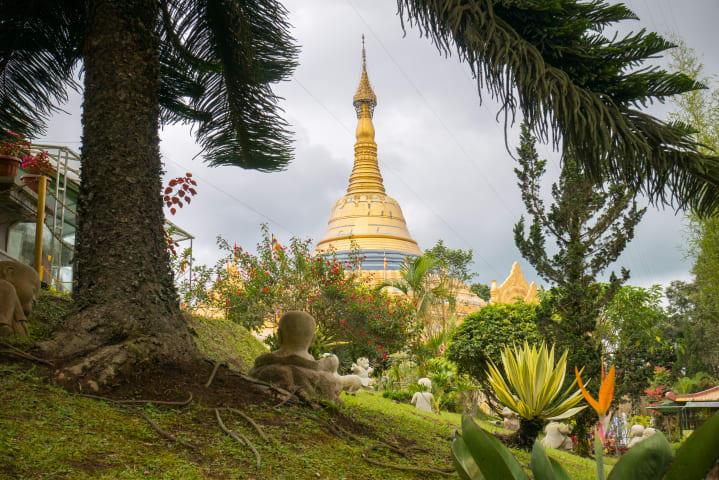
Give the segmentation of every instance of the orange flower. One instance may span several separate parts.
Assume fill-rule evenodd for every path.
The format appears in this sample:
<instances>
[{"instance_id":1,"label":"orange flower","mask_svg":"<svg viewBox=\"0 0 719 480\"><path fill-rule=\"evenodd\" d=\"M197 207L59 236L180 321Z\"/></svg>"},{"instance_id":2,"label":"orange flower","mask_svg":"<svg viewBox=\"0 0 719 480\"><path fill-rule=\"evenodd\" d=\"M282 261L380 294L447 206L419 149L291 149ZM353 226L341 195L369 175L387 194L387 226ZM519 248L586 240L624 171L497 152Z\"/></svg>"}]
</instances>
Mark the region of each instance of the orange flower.
<instances>
[{"instance_id":1,"label":"orange flower","mask_svg":"<svg viewBox=\"0 0 719 480\"><path fill-rule=\"evenodd\" d=\"M602 363L602 369L601 374L602 378L600 387L598 400L595 400L590 393L586 390L585 385L582 381L580 373L575 366L575 373L579 387L585 399L598 414L600 417L606 415L613 400L615 385L615 368L613 365L610 369L608 375L605 376L604 366Z\"/></svg>"}]
</instances>

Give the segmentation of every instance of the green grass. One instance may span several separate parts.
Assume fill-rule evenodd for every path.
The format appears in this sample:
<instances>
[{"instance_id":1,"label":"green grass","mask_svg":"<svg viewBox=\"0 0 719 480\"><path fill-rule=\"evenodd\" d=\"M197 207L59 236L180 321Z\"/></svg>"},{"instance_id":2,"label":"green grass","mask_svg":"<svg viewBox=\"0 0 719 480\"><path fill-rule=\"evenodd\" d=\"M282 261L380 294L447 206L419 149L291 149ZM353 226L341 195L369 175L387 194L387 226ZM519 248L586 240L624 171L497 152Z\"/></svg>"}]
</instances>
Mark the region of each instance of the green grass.
<instances>
[{"instance_id":1,"label":"green grass","mask_svg":"<svg viewBox=\"0 0 719 480\"><path fill-rule=\"evenodd\" d=\"M437 475L400 471L370 464L363 460L363 452L376 461L405 465L445 467L451 465L450 442L460 422L460 415L446 412L436 415L416 411L411 405L397 403L370 392L361 392L354 396L345 396L337 414L322 413L324 418L332 419L353 432L354 439L341 438L328 432L321 424L306 417L308 411L296 406L284 406L280 414L268 404L248 404L241 407L263 427L273 443L265 445L254 430L231 412L222 413L228 427L249 437L257 447L262 457L261 467L257 469L253 453L219 430L213 411L197 401L188 408L128 407L80 397L47 383L34 366L22 363L0 364L0 479L236 479L338 479L357 480L445 478ZM227 362L235 368L247 370L255 356L266 351L266 347L243 328L229 321L197 318L190 319L190 328L202 353L213 360ZM44 296L31 321L35 339L42 338L70 306L67 299ZM594 462L565 452L550 451L568 470L573 479L594 479ZM173 435L199 446L200 455L160 437L141 416L142 411ZM420 449L405 459L383 448L366 453L368 447L377 444L378 437L404 447L415 446ZM526 452L515 452L520 462L527 466L530 457ZM479 421L482 427L491 431L503 430L487 422Z\"/></svg>"}]
</instances>

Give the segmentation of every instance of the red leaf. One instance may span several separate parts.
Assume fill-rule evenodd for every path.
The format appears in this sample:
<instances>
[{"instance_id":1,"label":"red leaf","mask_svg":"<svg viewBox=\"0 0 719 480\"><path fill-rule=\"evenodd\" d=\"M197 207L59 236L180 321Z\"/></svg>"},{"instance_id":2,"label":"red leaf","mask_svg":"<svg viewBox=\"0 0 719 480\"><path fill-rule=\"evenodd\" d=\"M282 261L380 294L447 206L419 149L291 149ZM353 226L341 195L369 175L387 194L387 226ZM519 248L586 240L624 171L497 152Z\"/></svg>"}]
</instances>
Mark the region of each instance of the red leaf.
<instances>
[{"instance_id":1,"label":"red leaf","mask_svg":"<svg viewBox=\"0 0 719 480\"><path fill-rule=\"evenodd\" d=\"M186 172L186 177L192 177L192 173L190 172Z\"/></svg>"},{"instance_id":2,"label":"red leaf","mask_svg":"<svg viewBox=\"0 0 719 480\"><path fill-rule=\"evenodd\" d=\"M190 185L186 183L187 184L183 184L182 189L186 191L187 190L191 187L188 186Z\"/></svg>"},{"instance_id":3,"label":"red leaf","mask_svg":"<svg viewBox=\"0 0 719 480\"><path fill-rule=\"evenodd\" d=\"M164 192L166 195L171 193L172 192L172 188L171 187L167 187Z\"/></svg>"},{"instance_id":4,"label":"red leaf","mask_svg":"<svg viewBox=\"0 0 719 480\"><path fill-rule=\"evenodd\" d=\"M179 178L178 176L177 181L178 183L182 184L186 181L182 178Z\"/></svg>"},{"instance_id":5,"label":"red leaf","mask_svg":"<svg viewBox=\"0 0 719 480\"><path fill-rule=\"evenodd\" d=\"M169 207L173 206L172 205L172 202L168 201L167 203L166 201L166 205Z\"/></svg>"},{"instance_id":6,"label":"red leaf","mask_svg":"<svg viewBox=\"0 0 719 480\"><path fill-rule=\"evenodd\" d=\"M195 186L197 186L197 182L193 179L194 180L190 180L190 183Z\"/></svg>"},{"instance_id":7,"label":"red leaf","mask_svg":"<svg viewBox=\"0 0 719 480\"><path fill-rule=\"evenodd\" d=\"M179 198L177 197L173 197L172 199L172 203L176 204L180 202Z\"/></svg>"},{"instance_id":8,"label":"red leaf","mask_svg":"<svg viewBox=\"0 0 719 480\"><path fill-rule=\"evenodd\" d=\"M189 204L191 203L191 197L187 196L189 197L185 198L186 203Z\"/></svg>"},{"instance_id":9,"label":"red leaf","mask_svg":"<svg viewBox=\"0 0 719 480\"><path fill-rule=\"evenodd\" d=\"M163 199L165 202L169 202L171 197L169 195L165 195L163 198Z\"/></svg>"},{"instance_id":10,"label":"red leaf","mask_svg":"<svg viewBox=\"0 0 719 480\"><path fill-rule=\"evenodd\" d=\"M183 203L178 201L178 205L181 209L183 207Z\"/></svg>"},{"instance_id":11,"label":"red leaf","mask_svg":"<svg viewBox=\"0 0 719 480\"><path fill-rule=\"evenodd\" d=\"M169 181L169 186L172 187L176 186L177 184L177 180L175 179L173 179Z\"/></svg>"},{"instance_id":12,"label":"red leaf","mask_svg":"<svg viewBox=\"0 0 719 480\"><path fill-rule=\"evenodd\" d=\"M184 190L180 190L178 193L178 194L180 197L184 197L186 192Z\"/></svg>"},{"instance_id":13,"label":"red leaf","mask_svg":"<svg viewBox=\"0 0 719 480\"><path fill-rule=\"evenodd\" d=\"M197 192L194 188L190 188L189 191L193 196L197 194Z\"/></svg>"},{"instance_id":14,"label":"red leaf","mask_svg":"<svg viewBox=\"0 0 719 480\"><path fill-rule=\"evenodd\" d=\"M171 208L170 211L173 216L176 212L176 209L175 208Z\"/></svg>"}]
</instances>

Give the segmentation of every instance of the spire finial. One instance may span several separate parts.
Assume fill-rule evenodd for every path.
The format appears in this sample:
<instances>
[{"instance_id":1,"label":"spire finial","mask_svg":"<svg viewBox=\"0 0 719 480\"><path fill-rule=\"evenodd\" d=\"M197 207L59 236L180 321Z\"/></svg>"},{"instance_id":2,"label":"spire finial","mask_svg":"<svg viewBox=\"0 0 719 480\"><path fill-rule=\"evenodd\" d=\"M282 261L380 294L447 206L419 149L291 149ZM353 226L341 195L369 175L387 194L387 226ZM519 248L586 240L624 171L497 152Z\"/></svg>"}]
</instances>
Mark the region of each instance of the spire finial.
<instances>
[{"instance_id":1,"label":"spire finial","mask_svg":"<svg viewBox=\"0 0 719 480\"><path fill-rule=\"evenodd\" d=\"M362 105L367 105L370 117L372 114L373 110L377 103L376 96L371 87L368 76L366 66L366 58L365 37L362 33L362 62L360 82L357 90L353 99L353 103L359 116L362 109Z\"/></svg>"},{"instance_id":2,"label":"spire finial","mask_svg":"<svg viewBox=\"0 0 719 480\"><path fill-rule=\"evenodd\" d=\"M365 41L365 37L363 33L362 35L362 64L363 70L366 69L366 58Z\"/></svg>"}]
</instances>

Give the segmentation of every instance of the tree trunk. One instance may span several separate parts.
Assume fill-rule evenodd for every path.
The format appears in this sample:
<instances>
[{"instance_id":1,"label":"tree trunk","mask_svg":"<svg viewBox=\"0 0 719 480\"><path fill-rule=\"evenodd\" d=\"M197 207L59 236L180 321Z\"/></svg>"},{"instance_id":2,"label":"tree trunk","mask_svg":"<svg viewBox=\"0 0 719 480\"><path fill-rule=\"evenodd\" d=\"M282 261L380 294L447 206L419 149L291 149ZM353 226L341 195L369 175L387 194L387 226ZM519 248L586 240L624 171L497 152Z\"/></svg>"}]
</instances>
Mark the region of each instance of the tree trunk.
<instances>
[{"instance_id":1,"label":"tree trunk","mask_svg":"<svg viewBox=\"0 0 719 480\"><path fill-rule=\"evenodd\" d=\"M537 437L542 431L544 421L536 418L531 420L520 419L520 425L515 437L515 442L518 447L527 450L531 450Z\"/></svg>"},{"instance_id":2,"label":"tree trunk","mask_svg":"<svg viewBox=\"0 0 719 480\"><path fill-rule=\"evenodd\" d=\"M84 46L84 85L82 166L78 213L75 299L77 310L67 321L63 332L41 346L49 355L65 360L65 367L57 376L96 389L136 370L138 365L174 363L183 363L194 358L195 348L180 310L169 264L169 255L163 229L164 216L161 195L161 164L159 148L159 68L157 22L158 0L139 0L125 1L97 0L90 3L88 25Z\"/></svg>"}]
</instances>

